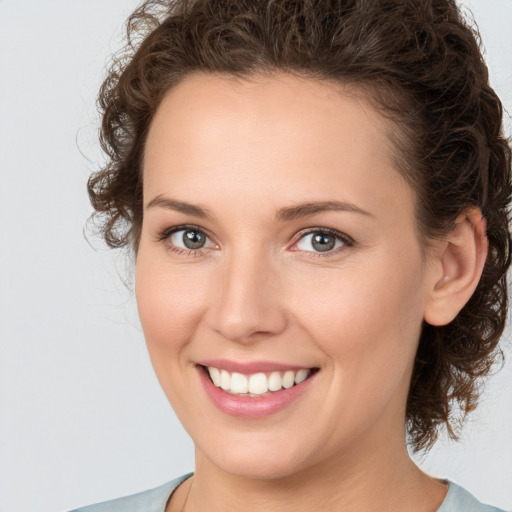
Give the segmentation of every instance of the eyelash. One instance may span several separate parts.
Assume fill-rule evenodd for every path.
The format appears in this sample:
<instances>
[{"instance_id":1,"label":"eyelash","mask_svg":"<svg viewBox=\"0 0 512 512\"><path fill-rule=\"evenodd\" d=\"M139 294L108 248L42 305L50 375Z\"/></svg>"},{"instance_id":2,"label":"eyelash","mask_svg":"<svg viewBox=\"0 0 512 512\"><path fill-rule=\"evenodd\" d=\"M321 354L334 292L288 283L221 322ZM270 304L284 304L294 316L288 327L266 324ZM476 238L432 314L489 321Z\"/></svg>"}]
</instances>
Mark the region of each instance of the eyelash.
<instances>
[{"instance_id":1,"label":"eyelash","mask_svg":"<svg viewBox=\"0 0 512 512\"><path fill-rule=\"evenodd\" d=\"M302 239L311 234L321 234L330 236L343 243L343 246L331 251L321 252L293 250L304 253L305 257L314 259L317 258L323 258L333 256L348 247L352 247L356 244L352 238L336 230L329 228L321 227L309 229L300 233L293 245L297 244ZM179 231L190 230L202 235L210 239L207 233L201 228L195 225L179 225L165 230L158 234L156 242L164 242L168 240L170 236ZM172 244L168 243L165 248L170 252L188 257L198 257L203 255L202 249L183 249Z\"/></svg>"},{"instance_id":2,"label":"eyelash","mask_svg":"<svg viewBox=\"0 0 512 512\"><path fill-rule=\"evenodd\" d=\"M349 247L353 247L355 244L354 240L348 236L336 230L329 228L319 228L312 228L300 233L300 235L294 243L294 245L307 236L311 234L318 234L327 235L342 243L344 245L333 250L324 252L326 253L311 251L302 251L305 257L313 259L331 257L338 254Z\"/></svg>"},{"instance_id":3,"label":"eyelash","mask_svg":"<svg viewBox=\"0 0 512 512\"><path fill-rule=\"evenodd\" d=\"M157 238L157 242L165 242L176 232L189 230L203 235L207 238L210 238L206 232L198 226L192 225L179 225L165 230L160 233ZM169 252L190 257L198 257L202 255L202 249L183 249L175 246L170 243L165 244L166 248Z\"/></svg>"}]
</instances>

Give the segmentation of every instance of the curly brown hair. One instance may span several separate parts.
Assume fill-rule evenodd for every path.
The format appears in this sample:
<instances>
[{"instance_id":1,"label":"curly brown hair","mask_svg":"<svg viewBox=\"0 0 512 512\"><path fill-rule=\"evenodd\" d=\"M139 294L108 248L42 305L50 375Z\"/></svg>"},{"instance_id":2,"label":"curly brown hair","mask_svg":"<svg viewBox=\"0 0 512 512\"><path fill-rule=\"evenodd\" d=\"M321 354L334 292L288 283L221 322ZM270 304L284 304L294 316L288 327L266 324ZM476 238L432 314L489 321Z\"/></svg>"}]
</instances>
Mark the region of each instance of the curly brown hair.
<instances>
[{"instance_id":1,"label":"curly brown hair","mask_svg":"<svg viewBox=\"0 0 512 512\"><path fill-rule=\"evenodd\" d=\"M146 136L153 117L165 93L191 72L224 73L242 78L282 71L313 79L353 84L363 90L376 108L392 121L397 168L417 193L417 228L423 242L448 233L458 215L471 207L479 207L486 219L489 251L483 274L474 295L451 323L442 327L423 325L407 405L407 424L410 443L415 450L431 448L444 424L455 439L467 413L476 408L481 381L503 357L498 345L507 316L506 272L511 262L510 204L511 190L511 151L502 129L502 105L489 83L476 28L461 14L454 0L174 0L147 0L130 16L127 26L127 46L115 59L100 92L99 103L102 114L101 144L108 157L106 165L90 177L88 189L101 233L110 247L130 246L137 253L142 221L142 163Z\"/></svg>"}]
</instances>

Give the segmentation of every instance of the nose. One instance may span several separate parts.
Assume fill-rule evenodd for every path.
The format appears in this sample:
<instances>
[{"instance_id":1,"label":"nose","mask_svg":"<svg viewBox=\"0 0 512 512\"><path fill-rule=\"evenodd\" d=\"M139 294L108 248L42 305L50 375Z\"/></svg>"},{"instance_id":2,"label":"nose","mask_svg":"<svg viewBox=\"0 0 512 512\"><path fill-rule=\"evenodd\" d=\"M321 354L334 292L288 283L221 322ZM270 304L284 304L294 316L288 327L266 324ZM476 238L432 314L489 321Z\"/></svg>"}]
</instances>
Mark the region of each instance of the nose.
<instances>
[{"instance_id":1,"label":"nose","mask_svg":"<svg viewBox=\"0 0 512 512\"><path fill-rule=\"evenodd\" d=\"M229 340L244 344L251 343L259 339L275 336L285 330L287 325L287 316L281 300L280 280L271 261L260 253L244 251L244 253L234 254L224 262L222 270L218 275L209 314L209 325L218 334Z\"/></svg>"}]
</instances>

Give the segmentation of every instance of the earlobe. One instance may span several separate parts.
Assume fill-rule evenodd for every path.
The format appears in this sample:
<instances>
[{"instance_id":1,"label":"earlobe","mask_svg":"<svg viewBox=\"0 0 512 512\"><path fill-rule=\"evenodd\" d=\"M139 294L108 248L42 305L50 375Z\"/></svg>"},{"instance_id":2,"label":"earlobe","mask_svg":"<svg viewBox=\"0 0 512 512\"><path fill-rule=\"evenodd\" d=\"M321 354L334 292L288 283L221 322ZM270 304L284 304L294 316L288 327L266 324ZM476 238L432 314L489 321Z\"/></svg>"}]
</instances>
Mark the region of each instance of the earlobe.
<instances>
[{"instance_id":1,"label":"earlobe","mask_svg":"<svg viewBox=\"0 0 512 512\"><path fill-rule=\"evenodd\" d=\"M424 320L429 324L438 326L445 325L452 321L474 293L479 281L486 261L488 249L488 241L486 235L486 223L480 210L476 208L459 215L456 220L454 228L443 241L435 257L434 267L437 271L433 275L432 283L424 314Z\"/></svg>"}]
</instances>

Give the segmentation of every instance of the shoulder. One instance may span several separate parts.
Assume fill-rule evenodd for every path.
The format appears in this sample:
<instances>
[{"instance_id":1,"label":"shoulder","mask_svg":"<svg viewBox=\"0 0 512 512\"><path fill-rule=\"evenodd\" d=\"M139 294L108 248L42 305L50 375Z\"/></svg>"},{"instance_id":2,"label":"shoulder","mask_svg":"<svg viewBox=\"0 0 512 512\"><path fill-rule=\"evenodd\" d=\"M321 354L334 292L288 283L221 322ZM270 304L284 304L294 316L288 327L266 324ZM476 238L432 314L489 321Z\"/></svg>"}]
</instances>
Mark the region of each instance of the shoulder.
<instances>
[{"instance_id":1,"label":"shoulder","mask_svg":"<svg viewBox=\"0 0 512 512\"><path fill-rule=\"evenodd\" d=\"M187 474L164 484L158 487L142 492L128 496L76 509L70 512L164 512L168 500L172 493L177 487L177 486L193 474Z\"/></svg>"},{"instance_id":2,"label":"shoulder","mask_svg":"<svg viewBox=\"0 0 512 512\"><path fill-rule=\"evenodd\" d=\"M481 503L471 494L463 488L451 482L450 484L448 493L441 507L437 512L504 512L503 510L487 505Z\"/></svg>"}]
</instances>

